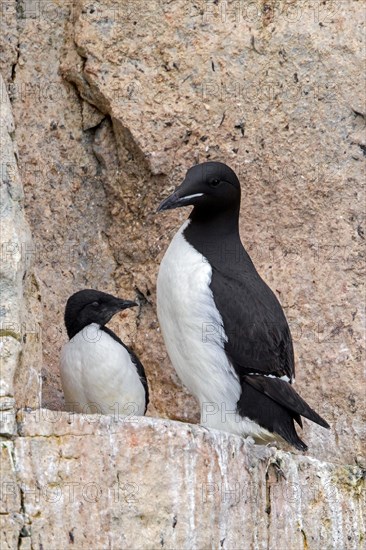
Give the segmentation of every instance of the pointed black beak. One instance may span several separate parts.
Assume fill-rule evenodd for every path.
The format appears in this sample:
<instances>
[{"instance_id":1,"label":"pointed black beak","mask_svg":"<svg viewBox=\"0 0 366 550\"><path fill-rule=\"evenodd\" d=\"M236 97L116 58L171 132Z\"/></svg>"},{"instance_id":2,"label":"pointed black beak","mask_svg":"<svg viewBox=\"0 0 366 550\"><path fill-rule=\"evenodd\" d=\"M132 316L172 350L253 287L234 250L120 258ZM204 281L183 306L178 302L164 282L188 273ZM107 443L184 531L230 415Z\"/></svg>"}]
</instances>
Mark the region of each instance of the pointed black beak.
<instances>
[{"instance_id":1,"label":"pointed black beak","mask_svg":"<svg viewBox=\"0 0 366 550\"><path fill-rule=\"evenodd\" d=\"M177 192L174 192L174 193L164 200L162 201L157 210L157 212L160 212L166 210L173 209L181 205L179 204L182 199L178 196Z\"/></svg>"},{"instance_id":2,"label":"pointed black beak","mask_svg":"<svg viewBox=\"0 0 366 550\"><path fill-rule=\"evenodd\" d=\"M195 199L202 197L205 193L189 193L184 195L184 187L186 179L181 186L171 195L160 204L156 212L160 212L162 211L190 205L192 206L196 203ZM185 192L187 193L187 189Z\"/></svg>"},{"instance_id":3,"label":"pointed black beak","mask_svg":"<svg viewBox=\"0 0 366 550\"><path fill-rule=\"evenodd\" d=\"M138 304L135 302L127 300L121 300L123 299L119 300L119 310L123 310L129 308L137 306Z\"/></svg>"}]
</instances>

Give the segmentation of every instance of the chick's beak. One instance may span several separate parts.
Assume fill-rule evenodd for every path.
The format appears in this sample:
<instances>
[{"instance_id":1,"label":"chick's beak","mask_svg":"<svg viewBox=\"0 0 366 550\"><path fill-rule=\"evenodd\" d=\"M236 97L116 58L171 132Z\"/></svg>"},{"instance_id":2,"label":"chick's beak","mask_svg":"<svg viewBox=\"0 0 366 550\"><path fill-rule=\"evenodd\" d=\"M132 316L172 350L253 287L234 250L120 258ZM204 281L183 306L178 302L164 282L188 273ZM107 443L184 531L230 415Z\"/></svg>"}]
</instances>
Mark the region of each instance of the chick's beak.
<instances>
[{"instance_id":1,"label":"chick's beak","mask_svg":"<svg viewBox=\"0 0 366 550\"><path fill-rule=\"evenodd\" d=\"M137 306L138 304L135 302L127 300L120 300L119 303L119 310L123 310L129 308Z\"/></svg>"}]
</instances>

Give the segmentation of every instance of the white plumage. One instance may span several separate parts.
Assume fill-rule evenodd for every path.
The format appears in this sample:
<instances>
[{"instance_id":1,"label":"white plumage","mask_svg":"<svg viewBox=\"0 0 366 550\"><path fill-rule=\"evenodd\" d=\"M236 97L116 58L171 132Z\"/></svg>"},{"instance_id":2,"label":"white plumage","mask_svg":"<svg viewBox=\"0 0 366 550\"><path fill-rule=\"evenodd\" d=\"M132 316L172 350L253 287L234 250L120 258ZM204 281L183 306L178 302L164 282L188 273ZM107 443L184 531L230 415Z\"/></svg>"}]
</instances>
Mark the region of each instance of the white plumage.
<instances>
[{"instance_id":1,"label":"white plumage","mask_svg":"<svg viewBox=\"0 0 366 550\"><path fill-rule=\"evenodd\" d=\"M180 379L198 400L201 408L201 423L205 426L242 435L249 435L261 439L273 439L273 434L261 427L255 422L247 418L242 418L236 411L237 403L241 393L241 387L234 369L227 358L224 348L226 337L221 316L216 307L210 287L212 269L206 258L189 244L182 234L191 220L187 220L173 238L161 263L157 281L157 312L165 343L171 361Z\"/></svg>"},{"instance_id":2,"label":"white plumage","mask_svg":"<svg viewBox=\"0 0 366 550\"><path fill-rule=\"evenodd\" d=\"M60 371L67 410L82 413L96 413L114 415L119 417L144 415L145 409L145 391L139 376L127 350L104 331L96 323L92 323L76 334L62 349Z\"/></svg>"}]
</instances>

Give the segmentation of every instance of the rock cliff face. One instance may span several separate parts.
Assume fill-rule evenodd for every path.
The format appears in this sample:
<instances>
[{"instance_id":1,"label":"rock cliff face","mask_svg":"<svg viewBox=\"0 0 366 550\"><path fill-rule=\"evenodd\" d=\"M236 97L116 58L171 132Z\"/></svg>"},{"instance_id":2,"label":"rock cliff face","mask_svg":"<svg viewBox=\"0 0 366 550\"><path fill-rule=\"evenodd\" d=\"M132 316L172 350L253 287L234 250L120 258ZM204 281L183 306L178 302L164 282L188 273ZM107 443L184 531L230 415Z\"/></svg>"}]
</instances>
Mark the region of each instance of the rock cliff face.
<instances>
[{"instance_id":1,"label":"rock cliff face","mask_svg":"<svg viewBox=\"0 0 366 550\"><path fill-rule=\"evenodd\" d=\"M288 547L362 548L361 499L365 413L363 363L364 195L361 190L364 174L366 105L362 78L362 2L210 2L110 1L38 2L9 0L2 2L1 90L1 392L0 396L6 492L1 492L4 548L52 548L56 539L79 548L99 547L252 548ZM58 372L59 349L64 341L63 310L68 295L84 287L93 287L140 300L140 309L113 320L113 327L138 353L148 372L152 397L148 415L197 423L198 405L178 381L166 355L156 318L155 283L159 261L172 235L188 214L183 210L155 216L156 206L181 180L188 166L208 159L225 161L237 171L243 186L241 225L242 238L259 271L282 301L293 332L297 365L296 388L331 425L329 433L307 422L303 435L314 458L257 448L228 435L207 433L198 427L148 419L127 426L104 419L57 416L57 422L49 422L50 411L64 408ZM122 503L77 497L73 503L63 495L52 502L30 491L56 488L61 483L95 483L109 494L116 482L122 484ZM267 464L278 458L287 479L278 478L272 491ZM23 412L15 420L15 408L36 408L45 407L41 416ZM300 496L285 498L292 483L299 486ZM129 483L140 491L137 501L129 499ZM224 495L240 484L234 503ZM259 486L252 500L246 482ZM87 530L92 516L95 532Z\"/></svg>"},{"instance_id":2,"label":"rock cliff face","mask_svg":"<svg viewBox=\"0 0 366 550\"><path fill-rule=\"evenodd\" d=\"M250 442L214 430L209 432L198 426L149 418L132 419L128 422L119 422L110 417L99 418L43 410L18 416L20 437L16 439L13 457L21 493L21 504L24 521L22 542L31 540L32 548L68 548L161 548L178 549L208 548L239 549L292 548L361 548L363 543L362 506L362 481L358 467L338 466L266 447L254 446ZM19 506L13 484L8 483L5 501L10 508Z\"/></svg>"}]
</instances>

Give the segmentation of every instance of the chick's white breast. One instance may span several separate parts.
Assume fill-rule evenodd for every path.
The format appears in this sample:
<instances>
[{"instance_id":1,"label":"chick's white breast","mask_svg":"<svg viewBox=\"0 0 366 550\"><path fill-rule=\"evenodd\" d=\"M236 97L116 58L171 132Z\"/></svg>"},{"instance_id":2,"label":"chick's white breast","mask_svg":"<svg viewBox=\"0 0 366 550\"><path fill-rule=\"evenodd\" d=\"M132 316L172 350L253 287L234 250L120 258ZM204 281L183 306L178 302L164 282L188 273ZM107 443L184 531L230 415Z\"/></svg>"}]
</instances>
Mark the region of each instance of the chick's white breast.
<instances>
[{"instance_id":1,"label":"chick's white breast","mask_svg":"<svg viewBox=\"0 0 366 550\"><path fill-rule=\"evenodd\" d=\"M145 392L138 374L127 350L96 324L91 324L77 334L64 346L61 356L61 378L67 410L78 412L98 412L104 414L118 414L122 416L132 414L143 415L145 408Z\"/></svg>"}]
</instances>

